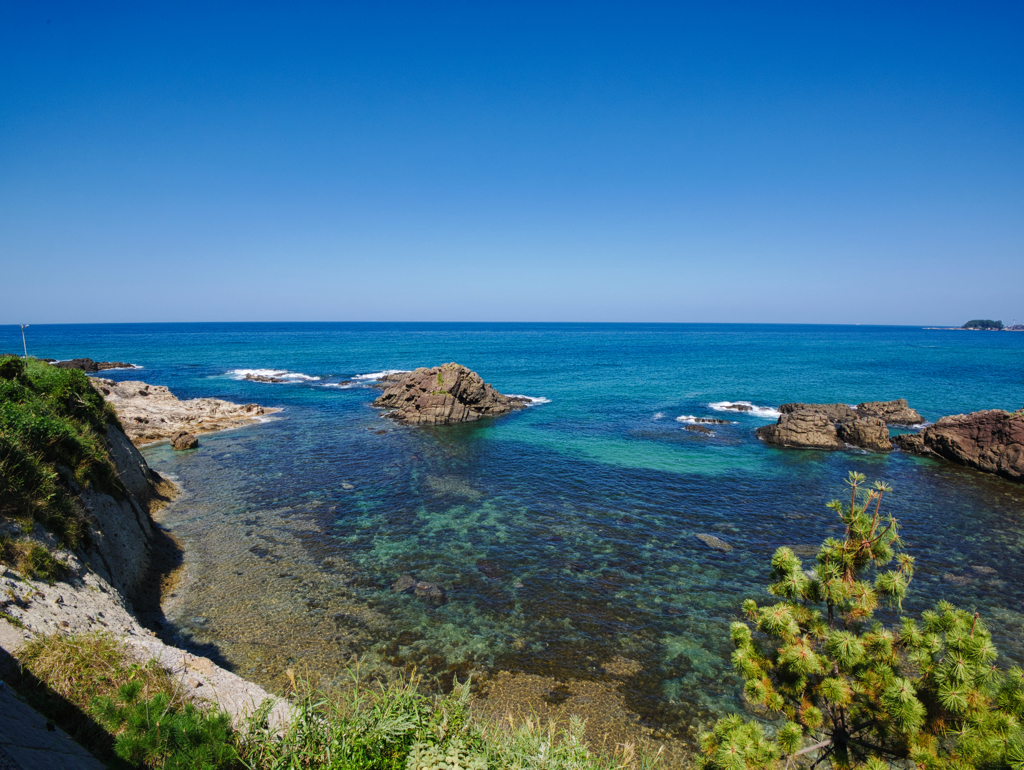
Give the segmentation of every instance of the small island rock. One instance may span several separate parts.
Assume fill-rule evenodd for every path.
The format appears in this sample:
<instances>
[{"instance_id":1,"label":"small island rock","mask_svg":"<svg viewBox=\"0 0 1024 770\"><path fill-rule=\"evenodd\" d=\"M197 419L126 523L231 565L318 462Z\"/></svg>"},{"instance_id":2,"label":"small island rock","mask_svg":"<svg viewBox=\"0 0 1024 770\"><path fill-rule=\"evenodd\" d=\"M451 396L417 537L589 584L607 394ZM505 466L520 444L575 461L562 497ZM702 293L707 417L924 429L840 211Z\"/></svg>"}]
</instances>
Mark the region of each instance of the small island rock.
<instances>
[{"instance_id":1,"label":"small island rock","mask_svg":"<svg viewBox=\"0 0 1024 770\"><path fill-rule=\"evenodd\" d=\"M373 402L373 406L388 409L387 417L406 424L439 425L476 421L484 417L498 416L527 406L527 399L503 395L482 380L478 374L455 362L432 368L419 368L411 372L388 375L385 391Z\"/></svg>"}]
</instances>

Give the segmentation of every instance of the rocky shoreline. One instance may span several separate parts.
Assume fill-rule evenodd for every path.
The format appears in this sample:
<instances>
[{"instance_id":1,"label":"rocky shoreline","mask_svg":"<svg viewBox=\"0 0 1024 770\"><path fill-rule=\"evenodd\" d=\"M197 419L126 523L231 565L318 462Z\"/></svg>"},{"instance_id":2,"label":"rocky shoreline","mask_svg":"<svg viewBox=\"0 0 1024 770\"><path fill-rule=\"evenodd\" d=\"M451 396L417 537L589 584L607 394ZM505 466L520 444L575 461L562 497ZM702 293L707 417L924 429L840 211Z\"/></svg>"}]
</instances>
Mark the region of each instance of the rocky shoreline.
<instances>
[{"instance_id":1,"label":"rocky shoreline","mask_svg":"<svg viewBox=\"0 0 1024 770\"><path fill-rule=\"evenodd\" d=\"M214 664L211 660L165 644L140 622L140 615L159 614L160 588L170 553L179 553L174 543L153 521L152 514L176 496L178 488L150 468L128 435L110 424L104 438L109 457L126 492L119 500L107 493L69 483L77 505L84 510L90 529L89 545L72 552L60 547L55 537L38 526L30 536L45 545L67 567L65 579L55 583L29 578L0 565L0 671L15 665L20 648L36 634L75 634L105 632L117 638L140 663L155 659L177 682L185 696L212 704L228 712L237 723L250 715L267 699L272 703L271 723L282 724L291 713L288 702ZM183 421L195 416L196 411L172 396L162 398L165 420L171 423L171 412L165 410L172 399L181 406L177 417ZM250 415L269 413L261 407L256 410L230 405L243 411L227 422L232 428ZM207 431L224 421L224 406L213 409L214 419L197 421ZM136 411L121 412L121 402L111 399L122 421L131 424ZM93 384L101 389L107 381L100 380ZM227 404L214 399L197 400Z\"/></svg>"},{"instance_id":2,"label":"rocky shoreline","mask_svg":"<svg viewBox=\"0 0 1024 770\"><path fill-rule=\"evenodd\" d=\"M910 428L923 426L925 421L917 411L909 407L905 398L884 402L864 402L853 407L843 404L787 403L779 407L780 416L774 425L762 426L755 431L758 438L773 446L795 449L838 450L851 447L874 452L888 452L898 449L911 454L946 460L1015 481L1024 481L1024 408L1013 413L1002 410L984 410L964 415L947 416L915 433L890 434L890 428Z\"/></svg>"},{"instance_id":3,"label":"rocky shoreline","mask_svg":"<svg viewBox=\"0 0 1024 770\"><path fill-rule=\"evenodd\" d=\"M150 385L139 381L117 382L100 378L90 378L94 388L114 407L127 435L137 447L165 440L173 440L182 433L191 435L214 432L258 422L261 418L280 411L276 408L267 408L253 403L241 405L215 398L201 398L181 401L167 387ZM185 445L175 448L195 448L187 440Z\"/></svg>"}]
</instances>

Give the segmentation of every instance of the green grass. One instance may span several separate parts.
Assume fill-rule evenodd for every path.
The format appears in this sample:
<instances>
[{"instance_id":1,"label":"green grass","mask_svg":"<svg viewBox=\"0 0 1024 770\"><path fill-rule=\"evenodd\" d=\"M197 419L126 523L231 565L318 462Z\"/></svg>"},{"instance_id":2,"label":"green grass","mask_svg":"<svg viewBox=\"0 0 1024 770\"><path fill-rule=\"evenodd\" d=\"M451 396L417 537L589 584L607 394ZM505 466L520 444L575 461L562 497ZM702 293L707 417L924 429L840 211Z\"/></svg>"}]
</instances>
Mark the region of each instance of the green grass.
<instances>
[{"instance_id":1,"label":"green grass","mask_svg":"<svg viewBox=\"0 0 1024 770\"><path fill-rule=\"evenodd\" d=\"M174 681L154 663L135 663L118 640L106 633L74 636L39 636L20 653L21 674L11 683L27 701L111 767L180 768L231 768L260 770L648 770L656 765L658 757L645 756L627 743L611 755L597 755L583 743L584 722L574 717L565 728L532 720L498 725L481 721L471 711L469 682L456 683L450 695L426 695L415 676L390 682L367 682L352 671L349 684L328 694L299 682L291 720L283 729L269 726L270 701L239 727L232 728L226 716L202 703L187 703Z\"/></svg>"},{"instance_id":2,"label":"green grass","mask_svg":"<svg viewBox=\"0 0 1024 770\"><path fill-rule=\"evenodd\" d=\"M30 534L37 523L55 535L62 546L73 549L88 542L88 530L83 515L74 504L74 487L99 489L122 500L126 493L113 468L103 438L109 424L119 425L114 411L92 387L81 371L57 369L42 361L5 356L0 358L0 525L6 524L6 541L0 544L0 561L33 576L50 579L59 576L51 564L31 551L24 538L10 533Z\"/></svg>"}]
</instances>

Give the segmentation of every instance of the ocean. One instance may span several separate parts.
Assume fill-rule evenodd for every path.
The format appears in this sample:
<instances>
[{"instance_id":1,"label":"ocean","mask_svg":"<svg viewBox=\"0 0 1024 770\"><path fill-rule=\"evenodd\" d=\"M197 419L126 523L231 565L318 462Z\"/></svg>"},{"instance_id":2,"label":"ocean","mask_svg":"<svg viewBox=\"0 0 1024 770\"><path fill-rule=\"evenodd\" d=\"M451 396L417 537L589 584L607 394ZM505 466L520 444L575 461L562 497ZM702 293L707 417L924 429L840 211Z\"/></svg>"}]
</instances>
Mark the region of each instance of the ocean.
<instances>
[{"instance_id":1,"label":"ocean","mask_svg":"<svg viewBox=\"0 0 1024 770\"><path fill-rule=\"evenodd\" d=\"M765 601L769 561L775 548L789 544L811 566L817 545L842 530L827 501L845 496L849 470L892 484L885 508L900 519L906 550L918 560L904 613L917 614L941 597L982 614L992 628L1002 664L1024 664L1024 486L942 462L893 453L782 451L756 440L754 429L774 421L781 402L857 402L905 397L926 419L989 408L1024 407L1024 334L855 326L556 324L268 324L33 325L27 330L30 355L132 362L144 368L100 375L169 386L181 399L209 396L284 409L261 424L202 437L200 450L178 454L161 444L143 451L151 466L179 483L184 494L160 514L160 523L185 549L182 577L163 607L162 633L269 687L283 687L288 666L329 683L357 662L363 673L416 669L442 686L471 675L482 692L511 675L551 683L549 705L576 692L564 683L591 682L642 724L690 742L719 715L743 709L738 678L731 671L728 629L746 597ZM395 425L371 407L375 375L452 361L468 366L503 393L529 396L533 405L507 417L459 426L412 429ZM448 601L439 607L391 587L405 573L443 587ZM699 417L727 419L708 435L684 430ZM256 383L241 378L251 371L276 373L285 383ZM21 351L20 331L14 326L0 348ZM696 535L713 535L732 548L718 551ZM753 408L741 414L724 408L739 401Z\"/></svg>"}]
</instances>

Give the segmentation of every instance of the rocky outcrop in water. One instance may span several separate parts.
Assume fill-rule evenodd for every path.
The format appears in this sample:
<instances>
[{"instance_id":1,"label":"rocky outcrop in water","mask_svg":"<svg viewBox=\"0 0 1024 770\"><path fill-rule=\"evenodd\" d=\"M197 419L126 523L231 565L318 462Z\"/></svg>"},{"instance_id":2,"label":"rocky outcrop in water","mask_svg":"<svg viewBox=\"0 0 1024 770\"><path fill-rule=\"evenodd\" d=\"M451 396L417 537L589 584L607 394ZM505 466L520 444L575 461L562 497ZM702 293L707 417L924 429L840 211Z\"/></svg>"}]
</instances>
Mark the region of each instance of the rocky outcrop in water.
<instances>
[{"instance_id":1,"label":"rocky outcrop in water","mask_svg":"<svg viewBox=\"0 0 1024 770\"><path fill-rule=\"evenodd\" d=\"M876 452L887 452L893 449L888 429L889 425L905 426L922 422L920 415L909 407L905 399L892 401L863 403L854 408L842 403L823 404L789 403L779 406L781 415L776 424L757 428L756 435L767 443L782 447L829 450L841 449L849 445Z\"/></svg>"},{"instance_id":2,"label":"rocky outcrop in water","mask_svg":"<svg viewBox=\"0 0 1024 770\"><path fill-rule=\"evenodd\" d=\"M183 431L192 434L213 432L256 422L259 417L279 411L254 404L241 405L215 398L204 398L181 401L164 386L156 386L137 381L116 382L93 377L92 384L115 409L128 437L137 445L170 439Z\"/></svg>"},{"instance_id":3,"label":"rocky outcrop in water","mask_svg":"<svg viewBox=\"0 0 1024 770\"><path fill-rule=\"evenodd\" d=\"M896 436L893 441L903 450L916 454L938 457L986 472L996 474L1015 481L1024 481L1024 409L1012 413L1001 410L985 410L964 415L946 416L919 433Z\"/></svg>"},{"instance_id":4,"label":"rocky outcrop in water","mask_svg":"<svg viewBox=\"0 0 1024 770\"><path fill-rule=\"evenodd\" d=\"M170 442L173 450L181 451L198 448L199 442L197 438L192 434L186 431L180 431L172 437Z\"/></svg>"},{"instance_id":5,"label":"rocky outcrop in water","mask_svg":"<svg viewBox=\"0 0 1024 770\"><path fill-rule=\"evenodd\" d=\"M387 375L385 391L373 402L373 406L389 409L386 416L399 422L412 425L440 425L475 421L485 417L499 416L526 407L527 399L503 395L489 385L476 373L456 363L448 363L434 368L419 368L411 372Z\"/></svg>"},{"instance_id":6,"label":"rocky outcrop in water","mask_svg":"<svg viewBox=\"0 0 1024 770\"><path fill-rule=\"evenodd\" d=\"M763 426L757 429L756 434L760 439L772 445L784 447L829 450L842 448L845 444L839 437L834 423L829 417L828 412L811 409L794 409L782 413L775 425ZM816 406L800 404L799 406Z\"/></svg>"},{"instance_id":7,"label":"rocky outcrop in water","mask_svg":"<svg viewBox=\"0 0 1024 770\"><path fill-rule=\"evenodd\" d=\"M77 369L89 373L112 369L131 369L138 368L133 364L121 362L97 362L89 358L78 358L76 359L61 361L53 361L52 365L57 368L66 369Z\"/></svg>"},{"instance_id":8,"label":"rocky outcrop in water","mask_svg":"<svg viewBox=\"0 0 1024 770\"><path fill-rule=\"evenodd\" d=\"M879 402L867 402L859 404L854 408L858 416L865 417L879 417L888 425L897 426L909 426L923 424L924 420L916 410L910 408L906 399L898 399L893 401Z\"/></svg>"}]
</instances>

